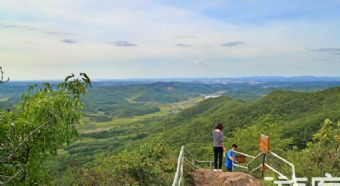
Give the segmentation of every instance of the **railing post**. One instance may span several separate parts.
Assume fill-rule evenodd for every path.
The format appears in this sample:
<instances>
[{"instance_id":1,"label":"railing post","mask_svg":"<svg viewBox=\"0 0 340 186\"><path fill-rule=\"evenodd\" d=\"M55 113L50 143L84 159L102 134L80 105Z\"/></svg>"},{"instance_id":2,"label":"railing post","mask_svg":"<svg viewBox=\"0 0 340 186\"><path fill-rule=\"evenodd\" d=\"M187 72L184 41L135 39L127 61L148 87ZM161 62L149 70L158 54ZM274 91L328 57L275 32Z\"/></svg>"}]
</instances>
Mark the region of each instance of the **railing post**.
<instances>
[{"instance_id":1,"label":"railing post","mask_svg":"<svg viewBox=\"0 0 340 186\"><path fill-rule=\"evenodd\" d=\"M264 175L266 167L265 165L266 163L266 153L263 153L262 166L262 175L261 173L262 177L262 181L264 179Z\"/></svg>"}]
</instances>

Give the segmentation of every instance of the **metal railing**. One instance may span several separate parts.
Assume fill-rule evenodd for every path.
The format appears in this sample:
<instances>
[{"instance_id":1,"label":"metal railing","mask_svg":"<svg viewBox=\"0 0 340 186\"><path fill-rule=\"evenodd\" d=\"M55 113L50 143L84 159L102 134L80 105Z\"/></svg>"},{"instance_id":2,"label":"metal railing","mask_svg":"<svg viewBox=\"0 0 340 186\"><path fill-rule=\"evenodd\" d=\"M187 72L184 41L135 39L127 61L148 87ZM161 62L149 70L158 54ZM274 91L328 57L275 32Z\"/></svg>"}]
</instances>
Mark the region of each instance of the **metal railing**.
<instances>
[{"instance_id":1,"label":"metal railing","mask_svg":"<svg viewBox=\"0 0 340 186\"><path fill-rule=\"evenodd\" d=\"M298 185L295 173L295 168L294 164L290 162L276 154L272 152L270 152L270 154L282 161L287 164L291 167L292 171L291 181L292 181L294 186L298 186ZM270 167L268 166L267 166L268 168ZM272 168L271 170L273 170Z\"/></svg>"},{"instance_id":2,"label":"metal railing","mask_svg":"<svg viewBox=\"0 0 340 186\"><path fill-rule=\"evenodd\" d=\"M181 149L178 159L177 163L177 167L175 175L172 186L180 186L181 183L183 178L183 174L184 158L184 146L182 146Z\"/></svg>"},{"instance_id":3,"label":"metal railing","mask_svg":"<svg viewBox=\"0 0 340 186\"><path fill-rule=\"evenodd\" d=\"M236 154L240 154L247 157L251 158L252 160L247 163L246 166L238 165L240 164L234 164L233 162L233 166L236 167L242 168L247 170L247 172L252 173L260 169L264 166L266 167L277 174L282 179L284 179L291 182L294 186L298 186L297 179L295 173L295 168L294 164L276 154L277 153L271 152L269 152L269 154L286 164L290 166L291 170L291 179L290 179L282 173L266 162L266 158L263 165L261 164L253 169L251 170L249 170L250 165L257 159L261 158L261 155L263 155L263 153L260 153L257 155L255 157L244 153L239 152L235 152Z\"/></svg>"},{"instance_id":4,"label":"metal railing","mask_svg":"<svg viewBox=\"0 0 340 186\"><path fill-rule=\"evenodd\" d=\"M247 169L245 170L249 171L249 167L248 169L249 166L248 166L250 163L251 162L255 159L258 158L251 155L248 155L248 154L237 151L235 151L235 154L243 155L244 156L253 159L245 166L244 166L237 164L233 163L233 167L239 167L237 168Z\"/></svg>"},{"instance_id":5,"label":"metal railing","mask_svg":"<svg viewBox=\"0 0 340 186\"><path fill-rule=\"evenodd\" d=\"M174 179L172 185L173 186L180 186L182 182L183 178L184 169L183 169L185 161L189 166L190 166L196 169L202 168L198 165L204 163L209 163L210 167L211 170L212 168L213 161L207 161L197 160L191 153L186 150L185 150L184 146L182 146L178 158L177 163L177 167ZM191 162L190 160L191 158ZM189 156L186 156L187 155Z\"/></svg>"},{"instance_id":6,"label":"metal railing","mask_svg":"<svg viewBox=\"0 0 340 186\"><path fill-rule=\"evenodd\" d=\"M209 160L197 160L189 151L185 150L184 150L186 154L190 156L192 161L190 161L192 166L195 168L201 168L198 164L206 163L210 163L209 164L210 169L212 169L213 161ZM187 159L186 157L185 160L189 161L188 157Z\"/></svg>"},{"instance_id":7,"label":"metal railing","mask_svg":"<svg viewBox=\"0 0 340 186\"><path fill-rule=\"evenodd\" d=\"M266 158L264 164L261 163L260 165L251 170L249 168L252 163L257 159L261 158L263 154L264 153L259 153L258 155L254 156L244 153L236 151L235 150L235 154L239 154L252 159L244 166L234 163L233 164L234 167L236 167L244 169L249 173L251 174L260 169L264 166L271 170L277 174L278 174L281 179L284 179L292 183L293 183L294 186L298 186L297 179L295 173L295 165L273 152L269 152L269 154L291 167L291 179L288 179L288 177L284 175L284 174L277 170L266 162ZM182 146L178 157L176 173L173 181L172 186L180 186L183 179L183 171L184 163L187 162L190 166L195 168L196 169L200 168L201 167L197 164L205 163L209 163L210 167L211 170L212 168L213 161L204 161L198 160L189 152ZM187 154L191 159L191 161L184 155Z\"/></svg>"}]
</instances>

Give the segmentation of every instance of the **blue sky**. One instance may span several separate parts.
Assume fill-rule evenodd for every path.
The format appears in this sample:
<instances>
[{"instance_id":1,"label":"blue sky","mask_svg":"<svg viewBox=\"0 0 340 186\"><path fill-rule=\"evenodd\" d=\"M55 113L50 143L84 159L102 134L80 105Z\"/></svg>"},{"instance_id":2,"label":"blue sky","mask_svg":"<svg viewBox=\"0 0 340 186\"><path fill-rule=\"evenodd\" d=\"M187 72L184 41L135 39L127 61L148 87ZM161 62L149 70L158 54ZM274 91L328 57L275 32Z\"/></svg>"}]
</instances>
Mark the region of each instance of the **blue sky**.
<instances>
[{"instance_id":1,"label":"blue sky","mask_svg":"<svg viewBox=\"0 0 340 186\"><path fill-rule=\"evenodd\" d=\"M208 0L168 0L127 0L123 1L101 0L26 0L1 0L0 5L0 64L11 78L19 80L32 79L61 79L69 73L87 72L94 79L157 78L174 77L218 77L253 76L297 76L302 75L325 76L340 76L340 0L327 0L323 1L311 0Z\"/></svg>"}]
</instances>

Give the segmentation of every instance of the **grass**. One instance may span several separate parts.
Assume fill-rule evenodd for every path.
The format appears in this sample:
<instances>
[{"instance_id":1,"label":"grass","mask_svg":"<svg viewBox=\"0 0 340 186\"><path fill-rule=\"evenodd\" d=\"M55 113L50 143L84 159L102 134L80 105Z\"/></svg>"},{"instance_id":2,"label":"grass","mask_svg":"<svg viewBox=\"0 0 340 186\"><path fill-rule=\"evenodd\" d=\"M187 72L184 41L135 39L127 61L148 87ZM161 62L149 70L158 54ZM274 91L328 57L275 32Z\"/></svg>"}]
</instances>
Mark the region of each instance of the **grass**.
<instances>
[{"instance_id":1,"label":"grass","mask_svg":"<svg viewBox=\"0 0 340 186\"><path fill-rule=\"evenodd\" d=\"M58 151L58 154L67 154L67 157L71 159L76 160L81 164L86 164L92 161L97 155L111 153L115 154L123 150L126 150L136 148L144 142L150 134L151 129L158 126L165 118L175 114L182 110L193 106L204 99L201 97L197 97L188 100L169 104L170 103L146 103L152 106L156 106L160 108L159 112L123 118L119 117L114 118L110 121L100 122L91 121L89 117L84 117L81 122L81 125L77 127L80 137L73 143L64 149L64 151ZM104 113L94 113L94 115L100 115Z\"/></svg>"},{"instance_id":2,"label":"grass","mask_svg":"<svg viewBox=\"0 0 340 186\"><path fill-rule=\"evenodd\" d=\"M79 134L83 134L103 131L122 126L129 125L139 122L150 120L159 119L166 116L180 112L180 111L193 106L197 104L199 102L203 100L203 98L199 97L195 97L197 98L191 98L191 99L175 103L168 104L154 103L147 103L153 106L156 106L160 108L160 111L158 112L142 115L129 117L119 118L118 117L114 118L110 121L104 122L93 122L89 121L89 118L84 117L81 123L81 124L77 129L79 133ZM99 115L104 113L95 113Z\"/></svg>"}]
</instances>

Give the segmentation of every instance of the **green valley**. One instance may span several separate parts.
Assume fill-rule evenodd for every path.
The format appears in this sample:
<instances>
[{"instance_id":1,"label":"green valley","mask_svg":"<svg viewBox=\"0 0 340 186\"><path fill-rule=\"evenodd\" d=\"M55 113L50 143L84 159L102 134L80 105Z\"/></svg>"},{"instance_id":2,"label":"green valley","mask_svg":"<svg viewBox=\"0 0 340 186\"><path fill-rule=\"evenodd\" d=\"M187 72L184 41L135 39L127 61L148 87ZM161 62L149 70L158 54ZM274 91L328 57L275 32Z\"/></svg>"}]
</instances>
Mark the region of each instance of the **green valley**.
<instances>
[{"instance_id":1,"label":"green valley","mask_svg":"<svg viewBox=\"0 0 340 186\"><path fill-rule=\"evenodd\" d=\"M220 122L224 123L225 143L227 148L234 143L239 144L239 150L254 155L258 153L257 141L260 133L270 135L271 150L295 163L298 176L321 176L326 172L336 175L340 169L337 159L339 146L339 137L336 131L340 131L338 122L340 117L340 87L329 88L334 82L321 85L317 81L312 87L310 82L306 83L300 82L300 88L288 82L274 83L246 84L229 84L177 83L162 83L117 85L109 85L95 84L81 99L84 103L83 116L75 127L78 132L78 137L68 144L57 150L56 156L47 158L43 165L47 175L41 183L49 185L169 185L173 178L179 149L183 144L196 157L203 160L212 160L212 140L211 133L216 123ZM2 109L13 109L16 103L7 101L17 96L9 97L7 93L7 98L2 100ZM268 89L269 84L280 84L279 88ZM289 171L278 163L273 163L284 172ZM328 148L330 154L324 155L323 148ZM301 161L308 163L301 165ZM155 176L159 179L150 179Z\"/></svg>"},{"instance_id":2,"label":"green valley","mask_svg":"<svg viewBox=\"0 0 340 186\"><path fill-rule=\"evenodd\" d=\"M314 176L315 172L305 168L304 165L299 166L300 158L305 157L313 156L313 154L304 153L311 150L308 144L316 142L314 137L323 125L325 119L330 119L336 122L340 117L340 88L332 88L318 92L308 93L285 91L275 91L264 97L252 102L248 102L223 96L216 98L212 98L199 102L193 106L173 115L163 115L162 117L155 119L150 118L143 121L136 118L129 123L123 120L117 119L117 122L121 121L121 125L116 125L109 130L80 134L81 140L66 148L70 159L76 160L80 160L88 155L92 155L101 152L105 158L108 154L116 154L124 150L131 151L145 144L161 143L171 150L173 155L172 160L176 158L178 149L184 144L195 156L205 160L212 160L211 132L217 122L221 122L225 124L225 134L226 145L229 146L234 143L239 144L240 150L254 155L258 152L257 142L260 133L264 133L270 136L271 140L271 150L290 160L296 164L298 170L297 174L301 176ZM328 172L335 173L340 169L336 166L334 170L328 168ZM110 170L110 168L99 167L105 172ZM94 170L90 167L88 171Z\"/></svg>"}]
</instances>

